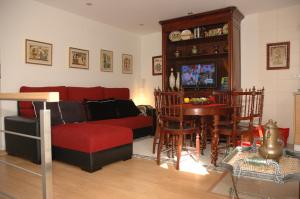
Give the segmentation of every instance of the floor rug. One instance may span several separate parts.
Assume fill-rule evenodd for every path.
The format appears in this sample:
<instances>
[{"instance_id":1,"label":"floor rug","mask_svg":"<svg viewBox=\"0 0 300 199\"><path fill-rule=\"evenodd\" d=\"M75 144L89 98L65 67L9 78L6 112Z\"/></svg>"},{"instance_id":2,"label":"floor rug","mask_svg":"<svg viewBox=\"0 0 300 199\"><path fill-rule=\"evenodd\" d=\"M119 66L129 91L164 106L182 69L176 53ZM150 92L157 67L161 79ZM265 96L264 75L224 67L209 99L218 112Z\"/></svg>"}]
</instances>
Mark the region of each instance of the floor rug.
<instances>
[{"instance_id":1,"label":"floor rug","mask_svg":"<svg viewBox=\"0 0 300 199\"><path fill-rule=\"evenodd\" d=\"M204 152L204 155L200 155L200 160L196 162L195 153L195 149L192 147L188 147L186 151L185 149L182 153L180 164L180 170L185 171L192 171L193 173L197 173L204 174L207 169L211 170L222 171L224 170L220 167L214 167L210 162L211 158L210 157L211 152L210 148L210 144L208 144ZM153 143L153 139L152 135L147 137L139 138L140 139L135 139L133 143L133 157L135 158L139 158L151 160L156 161L157 153L153 154L152 151ZM168 158L167 153L162 153L161 158L161 165L164 166L173 164L174 165L176 161L176 157L174 158ZM222 160L223 156L219 154L218 163Z\"/></svg>"},{"instance_id":2,"label":"floor rug","mask_svg":"<svg viewBox=\"0 0 300 199\"><path fill-rule=\"evenodd\" d=\"M298 199L299 195L299 182L290 182L283 184L279 184L269 181L263 181L251 178L240 177L237 181L237 187L239 198L244 199ZM232 194L233 194L232 189L232 182L231 178L230 173L224 173L222 178L213 188L212 186L211 192L226 196L233 199Z\"/></svg>"}]
</instances>

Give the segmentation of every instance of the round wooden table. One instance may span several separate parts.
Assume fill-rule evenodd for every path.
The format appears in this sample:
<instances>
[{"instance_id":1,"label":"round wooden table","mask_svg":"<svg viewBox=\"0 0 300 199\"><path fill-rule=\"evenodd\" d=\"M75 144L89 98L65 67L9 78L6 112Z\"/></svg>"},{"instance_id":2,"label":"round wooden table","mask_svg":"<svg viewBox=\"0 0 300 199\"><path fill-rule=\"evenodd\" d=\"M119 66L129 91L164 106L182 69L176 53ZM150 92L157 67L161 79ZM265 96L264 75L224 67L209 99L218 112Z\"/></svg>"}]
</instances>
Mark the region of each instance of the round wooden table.
<instances>
[{"instance_id":1,"label":"round wooden table","mask_svg":"<svg viewBox=\"0 0 300 199\"><path fill-rule=\"evenodd\" d=\"M222 115L227 115L232 113L233 111L233 107L227 105L221 104L198 105L196 104L184 104L183 107L183 114L187 116L212 116L213 118L213 129L212 133L211 150L211 163L215 165L216 167L216 164L218 156L218 148L219 138L218 127L221 114ZM199 158L200 152L200 146L196 144L197 158ZM200 140L199 139L199 134L197 134L196 139ZM197 140L196 143L200 143Z\"/></svg>"}]
</instances>

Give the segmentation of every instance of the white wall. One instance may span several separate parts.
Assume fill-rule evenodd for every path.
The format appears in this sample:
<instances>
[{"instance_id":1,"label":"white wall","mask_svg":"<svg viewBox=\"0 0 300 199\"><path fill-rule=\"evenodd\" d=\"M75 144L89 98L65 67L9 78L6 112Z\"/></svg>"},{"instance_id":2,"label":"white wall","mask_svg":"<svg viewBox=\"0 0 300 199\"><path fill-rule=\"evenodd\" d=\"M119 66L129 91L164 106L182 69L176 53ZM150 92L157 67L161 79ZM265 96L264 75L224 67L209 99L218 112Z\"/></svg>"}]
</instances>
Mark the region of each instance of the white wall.
<instances>
[{"instance_id":1,"label":"white wall","mask_svg":"<svg viewBox=\"0 0 300 199\"><path fill-rule=\"evenodd\" d=\"M244 18L241 25L241 60L242 58L241 70L242 88L250 88L255 85L258 88L265 87L265 99L263 123L270 119L277 121L279 126L290 128L290 132L289 143L293 143L293 110L294 106L293 101L293 92L300 87L300 80L294 77L300 73L300 5L287 8L249 15ZM142 45L141 52L142 62L141 76L145 78L147 83L145 87L145 96L152 105L154 104L153 93L154 86L161 85L161 77L150 76L151 57L156 55L161 54L161 33L156 33L143 36L141 40ZM290 56L290 70L273 70L275 71L266 70L266 43L281 42L284 41L291 41Z\"/></svg>"},{"instance_id":2,"label":"white wall","mask_svg":"<svg viewBox=\"0 0 300 199\"><path fill-rule=\"evenodd\" d=\"M249 15L242 21L241 37L242 79L242 88L250 87L254 85L260 87L264 86L266 91L264 105L264 123L269 119L277 120L279 127L286 127L290 128L289 143L293 143L294 131L293 110L294 112L293 92L300 88L300 80L295 77L300 73L300 5L292 7L274 10L257 14ZM283 42L285 41L290 41L290 70L266 70L266 43Z\"/></svg>"},{"instance_id":3,"label":"white wall","mask_svg":"<svg viewBox=\"0 0 300 199\"><path fill-rule=\"evenodd\" d=\"M154 99L153 94L154 88L158 88L156 87L162 88L162 77L161 75L153 76L152 73L152 57L155 56L160 56L162 51L161 32L157 32L159 33L155 33L147 35L141 37L141 68L142 66L141 73L141 79L142 83L141 88L144 101L143 103L145 104L149 104L154 105Z\"/></svg>"},{"instance_id":4,"label":"white wall","mask_svg":"<svg viewBox=\"0 0 300 199\"><path fill-rule=\"evenodd\" d=\"M131 97L134 98L136 94L136 86L140 76L140 37L131 33L91 20L30 0L1 0L0 5L0 19L1 35L0 39L1 49L0 54L2 65L1 92L18 92L21 85L34 86L64 85L71 86L95 86L99 85L109 87L128 87L131 91ZM29 39L51 43L53 44L53 66L48 66L29 64L25 64L25 39ZM89 50L90 60L89 70L69 68L68 63L68 51L69 47L81 48ZM113 72L100 72L100 49L113 50ZM122 74L121 63L121 53L133 54L133 75L129 74ZM2 102L2 116L16 114L16 103L12 102Z\"/></svg>"}]
</instances>

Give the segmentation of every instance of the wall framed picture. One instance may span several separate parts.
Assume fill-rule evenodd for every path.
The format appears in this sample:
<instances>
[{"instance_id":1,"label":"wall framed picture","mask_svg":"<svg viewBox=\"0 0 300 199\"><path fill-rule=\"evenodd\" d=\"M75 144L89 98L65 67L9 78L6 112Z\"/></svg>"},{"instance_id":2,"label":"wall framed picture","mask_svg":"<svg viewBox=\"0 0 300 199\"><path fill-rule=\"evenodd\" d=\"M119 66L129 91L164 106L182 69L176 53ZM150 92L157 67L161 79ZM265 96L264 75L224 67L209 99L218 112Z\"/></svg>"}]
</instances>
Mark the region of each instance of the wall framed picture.
<instances>
[{"instance_id":1,"label":"wall framed picture","mask_svg":"<svg viewBox=\"0 0 300 199\"><path fill-rule=\"evenodd\" d=\"M52 66L52 44L43 42L26 39L25 42L25 62L30 64L34 64L47 65Z\"/></svg>"},{"instance_id":2,"label":"wall framed picture","mask_svg":"<svg viewBox=\"0 0 300 199\"><path fill-rule=\"evenodd\" d=\"M152 74L155 75L162 75L162 56L156 56L152 57Z\"/></svg>"},{"instance_id":3,"label":"wall framed picture","mask_svg":"<svg viewBox=\"0 0 300 199\"><path fill-rule=\"evenodd\" d=\"M271 43L267 44L267 70L287 69L289 69L290 53L290 42L281 42L277 43Z\"/></svg>"},{"instance_id":4,"label":"wall framed picture","mask_svg":"<svg viewBox=\"0 0 300 199\"><path fill-rule=\"evenodd\" d=\"M133 72L133 56L128 54L122 54L122 73L127 74L132 74Z\"/></svg>"},{"instance_id":5,"label":"wall framed picture","mask_svg":"<svg viewBox=\"0 0 300 199\"><path fill-rule=\"evenodd\" d=\"M104 72L112 72L113 70L113 51L112 51L101 49L100 54L100 70Z\"/></svg>"},{"instance_id":6,"label":"wall framed picture","mask_svg":"<svg viewBox=\"0 0 300 199\"><path fill-rule=\"evenodd\" d=\"M69 67L71 68L88 69L89 69L89 51L87 50L81 49L70 47L69 50Z\"/></svg>"}]
</instances>

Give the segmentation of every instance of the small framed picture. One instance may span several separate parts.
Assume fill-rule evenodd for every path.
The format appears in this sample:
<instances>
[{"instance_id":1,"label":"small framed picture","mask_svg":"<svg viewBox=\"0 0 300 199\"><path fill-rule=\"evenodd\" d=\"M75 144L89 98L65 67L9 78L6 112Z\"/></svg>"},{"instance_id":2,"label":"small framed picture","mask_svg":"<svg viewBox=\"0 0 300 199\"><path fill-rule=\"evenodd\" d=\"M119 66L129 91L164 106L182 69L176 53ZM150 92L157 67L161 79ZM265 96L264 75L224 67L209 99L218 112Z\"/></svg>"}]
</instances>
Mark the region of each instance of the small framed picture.
<instances>
[{"instance_id":1,"label":"small framed picture","mask_svg":"<svg viewBox=\"0 0 300 199\"><path fill-rule=\"evenodd\" d=\"M127 74L132 74L133 72L133 59L132 55L126 54L122 54L122 73Z\"/></svg>"},{"instance_id":2,"label":"small framed picture","mask_svg":"<svg viewBox=\"0 0 300 199\"><path fill-rule=\"evenodd\" d=\"M52 44L48 43L42 42L26 39L25 44L25 62L27 63L34 64L47 65L52 66Z\"/></svg>"},{"instance_id":3,"label":"small framed picture","mask_svg":"<svg viewBox=\"0 0 300 199\"><path fill-rule=\"evenodd\" d=\"M155 75L161 75L162 73L162 56L155 56L153 57L152 58L152 74Z\"/></svg>"},{"instance_id":4,"label":"small framed picture","mask_svg":"<svg viewBox=\"0 0 300 199\"><path fill-rule=\"evenodd\" d=\"M89 52L90 51L81 49L70 47L69 50L69 67L72 68L89 69Z\"/></svg>"},{"instance_id":5,"label":"small framed picture","mask_svg":"<svg viewBox=\"0 0 300 199\"><path fill-rule=\"evenodd\" d=\"M112 72L113 70L113 51L110 51L101 49L100 54L100 67L101 71L106 72Z\"/></svg>"},{"instance_id":6,"label":"small framed picture","mask_svg":"<svg viewBox=\"0 0 300 199\"><path fill-rule=\"evenodd\" d=\"M287 69L289 69L290 53L290 42L282 42L278 43L271 43L267 44L267 70Z\"/></svg>"}]
</instances>

